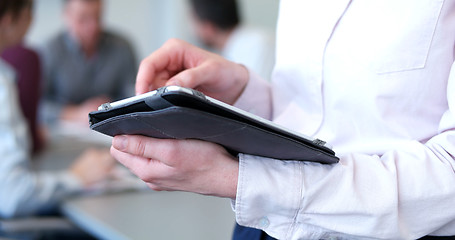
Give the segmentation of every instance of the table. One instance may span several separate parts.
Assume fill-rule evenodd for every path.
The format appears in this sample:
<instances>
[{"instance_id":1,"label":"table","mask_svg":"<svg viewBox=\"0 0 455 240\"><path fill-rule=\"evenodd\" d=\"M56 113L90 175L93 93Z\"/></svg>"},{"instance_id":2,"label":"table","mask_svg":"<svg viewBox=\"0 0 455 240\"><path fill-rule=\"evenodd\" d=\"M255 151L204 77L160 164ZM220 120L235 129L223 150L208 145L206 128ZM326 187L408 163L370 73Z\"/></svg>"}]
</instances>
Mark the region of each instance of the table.
<instances>
[{"instance_id":1,"label":"table","mask_svg":"<svg viewBox=\"0 0 455 240\"><path fill-rule=\"evenodd\" d=\"M63 214L83 230L100 239L189 239L196 239L200 240L209 239L231 239L232 232L235 221L235 215L231 208L230 200L182 192L158 192L142 188L132 188L119 191L97 191L65 200L61 207ZM38 170L58 170L68 167L76 156L89 147L109 147L110 140L79 129L72 128L74 133L54 131L47 151L38 156L35 162Z\"/></svg>"},{"instance_id":2,"label":"table","mask_svg":"<svg viewBox=\"0 0 455 240\"><path fill-rule=\"evenodd\" d=\"M235 218L228 200L224 199L199 195L191 193L177 192L154 192L150 190L146 192L131 192L71 199L65 202L62 207L63 213L77 225L87 232L100 239L133 239L137 240L146 239L185 239L189 240L231 239Z\"/></svg>"}]
</instances>

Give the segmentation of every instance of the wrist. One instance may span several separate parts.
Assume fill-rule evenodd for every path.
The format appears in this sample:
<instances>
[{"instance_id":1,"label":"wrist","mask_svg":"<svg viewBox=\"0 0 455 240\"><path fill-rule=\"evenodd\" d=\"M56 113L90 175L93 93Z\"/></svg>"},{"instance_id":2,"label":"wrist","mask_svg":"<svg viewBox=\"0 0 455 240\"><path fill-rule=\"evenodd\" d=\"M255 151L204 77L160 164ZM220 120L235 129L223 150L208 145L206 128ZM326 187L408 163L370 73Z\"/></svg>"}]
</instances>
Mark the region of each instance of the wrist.
<instances>
[{"instance_id":1,"label":"wrist","mask_svg":"<svg viewBox=\"0 0 455 240\"><path fill-rule=\"evenodd\" d=\"M225 157L229 158L228 159L228 164L225 164L221 169L220 173L215 175L219 182L220 187L215 189L216 193L212 195L221 197L234 199L236 198L239 173L239 162L237 158L230 155Z\"/></svg>"},{"instance_id":2,"label":"wrist","mask_svg":"<svg viewBox=\"0 0 455 240\"><path fill-rule=\"evenodd\" d=\"M219 157L215 157L214 161L212 161L212 165L203 167L203 171L199 171L195 174L200 177L199 178L192 187L180 190L186 191L212 196L235 199L237 192L237 185L239 173L239 162L237 158L233 156L226 152Z\"/></svg>"},{"instance_id":3,"label":"wrist","mask_svg":"<svg viewBox=\"0 0 455 240\"><path fill-rule=\"evenodd\" d=\"M69 175L70 175L79 182L79 184L83 186L87 186L88 184L88 183L84 177L84 176L81 171L78 167L73 165L68 171Z\"/></svg>"},{"instance_id":4,"label":"wrist","mask_svg":"<svg viewBox=\"0 0 455 240\"><path fill-rule=\"evenodd\" d=\"M80 189L84 187L85 185L84 181L83 180L80 175L76 173L76 172L72 169L71 168L61 172L61 174L62 178L66 185L71 186L71 188L76 189Z\"/></svg>"}]
</instances>

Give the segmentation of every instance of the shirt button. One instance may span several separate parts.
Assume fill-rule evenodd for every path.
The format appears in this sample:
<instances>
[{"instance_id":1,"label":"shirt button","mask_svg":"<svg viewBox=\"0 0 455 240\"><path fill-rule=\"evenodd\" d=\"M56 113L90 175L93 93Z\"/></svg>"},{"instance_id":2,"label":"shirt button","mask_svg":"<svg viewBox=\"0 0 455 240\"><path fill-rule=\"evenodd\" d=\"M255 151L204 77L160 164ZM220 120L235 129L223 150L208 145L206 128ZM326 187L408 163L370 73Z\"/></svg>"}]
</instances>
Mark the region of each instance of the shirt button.
<instances>
[{"instance_id":1,"label":"shirt button","mask_svg":"<svg viewBox=\"0 0 455 240\"><path fill-rule=\"evenodd\" d=\"M267 217L263 217L259 220L259 224L261 228L267 228L270 224L269 219Z\"/></svg>"}]
</instances>

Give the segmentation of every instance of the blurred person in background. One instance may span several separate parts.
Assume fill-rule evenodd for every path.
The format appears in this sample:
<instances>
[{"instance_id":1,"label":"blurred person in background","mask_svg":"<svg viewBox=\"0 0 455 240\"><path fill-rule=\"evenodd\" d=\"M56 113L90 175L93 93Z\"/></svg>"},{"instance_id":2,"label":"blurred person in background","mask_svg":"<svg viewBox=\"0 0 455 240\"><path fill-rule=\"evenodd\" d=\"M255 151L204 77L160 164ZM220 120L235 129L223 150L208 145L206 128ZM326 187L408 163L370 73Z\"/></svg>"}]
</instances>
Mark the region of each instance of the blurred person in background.
<instances>
[{"instance_id":1,"label":"blurred person in background","mask_svg":"<svg viewBox=\"0 0 455 240\"><path fill-rule=\"evenodd\" d=\"M68 195L79 191L107 177L114 163L108 152L101 150L86 150L69 169L57 172L36 172L31 170L30 165L31 156L29 147L30 135L21 110L18 97L16 82L16 72L4 60L0 59L0 100L2 107L0 115L0 218L7 218L52 212L60 199ZM11 46L19 43L24 36L30 24L32 17L31 10L32 0L1 0L0 5L0 52Z\"/></svg>"},{"instance_id":2,"label":"blurred person in background","mask_svg":"<svg viewBox=\"0 0 455 240\"><path fill-rule=\"evenodd\" d=\"M132 48L128 41L122 37L102 29L102 14L103 2L99 0L65 0L63 14L67 29L57 34L41 49L44 71L44 89L42 109L43 120L48 123L52 123L58 120L63 120L80 123L87 125L87 114L105 102L116 100L130 96L134 94L134 84L137 65Z\"/></svg>"},{"instance_id":3,"label":"blurred person in background","mask_svg":"<svg viewBox=\"0 0 455 240\"><path fill-rule=\"evenodd\" d=\"M1 57L9 64L13 67L16 72L17 79L18 95L20 104L20 108L25 118L32 137L32 150L33 154L38 153L43 148L44 142L44 137L39 129L37 122L37 115L38 104L40 100L41 92L41 77L40 60L38 54L33 49L26 47L21 43L6 49L1 53Z\"/></svg>"},{"instance_id":4,"label":"blurred person in background","mask_svg":"<svg viewBox=\"0 0 455 240\"><path fill-rule=\"evenodd\" d=\"M205 45L229 60L235 62L243 64L265 79L270 79L275 61L275 43L273 35L261 29L243 25L241 19L239 11L239 7L236 0L190 0L190 4L192 9L196 33L199 38Z\"/></svg>"}]
</instances>

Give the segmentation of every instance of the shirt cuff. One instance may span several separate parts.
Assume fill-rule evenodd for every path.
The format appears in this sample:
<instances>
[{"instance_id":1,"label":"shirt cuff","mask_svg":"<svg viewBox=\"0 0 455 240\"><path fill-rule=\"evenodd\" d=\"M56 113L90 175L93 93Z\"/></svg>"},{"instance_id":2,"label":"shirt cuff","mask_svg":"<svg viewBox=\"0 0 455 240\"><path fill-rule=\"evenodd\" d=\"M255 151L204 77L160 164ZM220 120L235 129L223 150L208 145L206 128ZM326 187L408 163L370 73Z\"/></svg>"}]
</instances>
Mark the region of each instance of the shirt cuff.
<instances>
[{"instance_id":1,"label":"shirt cuff","mask_svg":"<svg viewBox=\"0 0 455 240\"><path fill-rule=\"evenodd\" d=\"M302 163L295 161L283 161L267 158L243 154L239 154L239 176L237 192L237 196L233 208L236 215L236 221L241 225L263 230L273 237L280 239L286 238L286 234L291 233L303 200L303 184Z\"/></svg>"},{"instance_id":2,"label":"shirt cuff","mask_svg":"<svg viewBox=\"0 0 455 240\"><path fill-rule=\"evenodd\" d=\"M81 190L82 188L83 190L83 185L81 181L73 174L69 171L62 171L58 173L58 175L59 181L63 189L65 189L65 192L69 193L73 193Z\"/></svg>"},{"instance_id":3,"label":"shirt cuff","mask_svg":"<svg viewBox=\"0 0 455 240\"><path fill-rule=\"evenodd\" d=\"M250 77L249 80L242 93L235 103L234 106L256 115L260 116L267 119L271 119L272 113L272 103L270 83L264 80L255 73L248 69Z\"/></svg>"}]
</instances>

